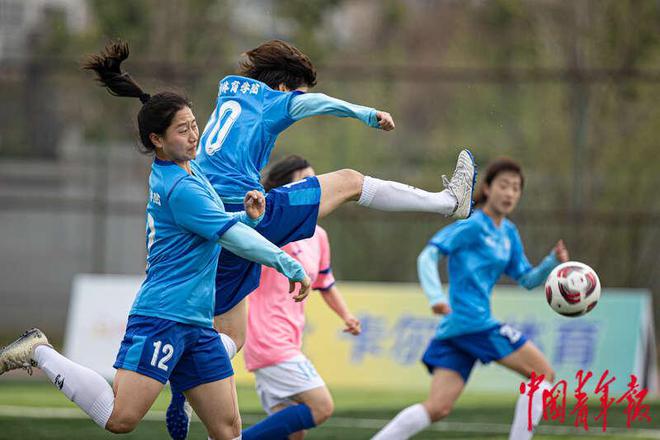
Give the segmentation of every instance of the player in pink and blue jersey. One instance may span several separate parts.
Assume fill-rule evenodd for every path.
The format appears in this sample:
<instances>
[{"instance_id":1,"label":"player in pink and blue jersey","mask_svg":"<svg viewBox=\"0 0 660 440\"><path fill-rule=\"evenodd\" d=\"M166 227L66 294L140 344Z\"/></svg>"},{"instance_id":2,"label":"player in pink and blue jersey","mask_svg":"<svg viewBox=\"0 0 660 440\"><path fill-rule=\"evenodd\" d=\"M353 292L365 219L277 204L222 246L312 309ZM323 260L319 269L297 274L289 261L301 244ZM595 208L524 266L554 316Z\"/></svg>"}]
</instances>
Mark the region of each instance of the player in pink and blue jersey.
<instances>
[{"instance_id":1,"label":"player in pink and blue jersey","mask_svg":"<svg viewBox=\"0 0 660 440\"><path fill-rule=\"evenodd\" d=\"M432 375L430 394L425 402L405 408L373 438L377 440L400 440L409 438L433 423L449 415L453 405L464 389L477 359L484 364L493 361L528 378L533 373L546 376L531 403L533 425L537 426L542 415L542 392L552 387L554 371L541 351L518 330L492 317L490 299L494 285L502 275L507 275L523 287L530 289L542 284L554 267L570 257L561 239L537 267L533 267L528 260L517 228L507 217L513 212L521 196L524 181L521 166L513 160L504 158L493 161L485 171L485 178L476 203L483 206L468 219L455 222L444 228L433 236L418 258L418 271L421 284L434 313L444 315L435 334L421 360ZM516 408L509 439L520 440L531 439L533 432L528 431L527 413L530 404L528 395L520 395ZM447 257L450 283L448 296L444 294L438 271L438 263L442 257Z\"/></svg>"},{"instance_id":2,"label":"player in pink and blue jersey","mask_svg":"<svg viewBox=\"0 0 660 440\"><path fill-rule=\"evenodd\" d=\"M259 287L248 296L248 327L244 355L247 369L255 374L257 392L264 410L270 415L294 405L303 404L309 407L312 416L306 427L318 426L331 416L334 406L330 392L311 362L302 352L302 340L305 323L304 302L290 304L286 301L288 285L286 278L264 266ZM282 249L301 263L312 282L312 289L318 290L326 303L345 324L345 332L355 335L360 334L360 323L351 313L337 287L332 273L330 247L326 231L318 225L312 237L287 244ZM314 175L314 170L304 158L294 155L283 159L272 166L264 179L264 186L267 191ZM244 436L252 435L256 438L270 436L284 437L288 431L276 432L257 425L244 431ZM289 435L289 439L302 439L304 431Z\"/></svg>"}]
</instances>

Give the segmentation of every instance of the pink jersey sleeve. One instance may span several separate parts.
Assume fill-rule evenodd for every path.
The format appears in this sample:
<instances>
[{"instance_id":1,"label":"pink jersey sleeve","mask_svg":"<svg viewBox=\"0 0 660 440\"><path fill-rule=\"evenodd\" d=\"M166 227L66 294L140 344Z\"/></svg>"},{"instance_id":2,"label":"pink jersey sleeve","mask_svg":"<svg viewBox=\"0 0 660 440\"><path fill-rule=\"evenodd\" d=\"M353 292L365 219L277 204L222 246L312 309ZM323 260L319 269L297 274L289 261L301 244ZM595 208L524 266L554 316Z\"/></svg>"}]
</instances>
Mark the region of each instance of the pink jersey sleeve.
<instances>
[{"instance_id":1,"label":"pink jersey sleeve","mask_svg":"<svg viewBox=\"0 0 660 440\"><path fill-rule=\"evenodd\" d=\"M329 242L327 234L325 230L318 226L317 227L317 234L321 253L319 261L319 270L318 275L312 286L313 289L322 291L330 289L335 284L335 280L332 273L331 262L331 254Z\"/></svg>"}]
</instances>

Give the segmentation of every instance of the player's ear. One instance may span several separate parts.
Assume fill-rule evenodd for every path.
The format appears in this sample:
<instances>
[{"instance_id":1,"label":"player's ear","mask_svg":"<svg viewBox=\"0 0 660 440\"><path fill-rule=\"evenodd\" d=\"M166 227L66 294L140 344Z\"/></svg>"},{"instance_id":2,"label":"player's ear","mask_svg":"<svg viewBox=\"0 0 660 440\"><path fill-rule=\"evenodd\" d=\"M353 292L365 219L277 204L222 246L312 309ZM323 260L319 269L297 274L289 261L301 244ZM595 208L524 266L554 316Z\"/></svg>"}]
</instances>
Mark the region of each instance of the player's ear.
<instances>
[{"instance_id":1,"label":"player's ear","mask_svg":"<svg viewBox=\"0 0 660 440\"><path fill-rule=\"evenodd\" d=\"M288 92L290 91L287 86L283 83L280 83L278 86L278 90L282 92Z\"/></svg>"},{"instance_id":2,"label":"player's ear","mask_svg":"<svg viewBox=\"0 0 660 440\"><path fill-rule=\"evenodd\" d=\"M162 150L163 146L163 137L155 133L150 133L149 135L149 139L156 149L161 148Z\"/></svg>"}]
</instances>

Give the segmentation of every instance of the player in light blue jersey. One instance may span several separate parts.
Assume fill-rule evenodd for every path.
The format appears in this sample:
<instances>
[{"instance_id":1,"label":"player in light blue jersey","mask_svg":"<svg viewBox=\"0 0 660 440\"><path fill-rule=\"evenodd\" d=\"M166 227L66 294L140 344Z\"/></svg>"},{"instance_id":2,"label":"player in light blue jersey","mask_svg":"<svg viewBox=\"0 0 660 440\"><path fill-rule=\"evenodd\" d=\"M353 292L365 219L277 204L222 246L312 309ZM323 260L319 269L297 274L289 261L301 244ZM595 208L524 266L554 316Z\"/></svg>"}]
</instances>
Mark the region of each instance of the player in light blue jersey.
<instances>
[{"instance_id":1,"label":"player in light blue jersey","mask_svg":"<svg viewBox=\"0 0 660 440\"><path fill-rule=\"evenodd\" d=\"M551 366L540 350L518 330L495 319L491 314L491 294L494 286L503 273L529 290L542 284L553 268L561 262L568 261L568 252L561 239L537 267L532 267L527 258L516 226L507 217L515 208L521 195L524 181L521 167L514 161L504 158L493 161L486 170L485 181L477 198L477 205L484 204L469 219L455 222L435 234L418 258L418 269L421 285L429 300L433 312L444 316L422 359L432 376L430 395L426 401L404 409L373 438L379 440L399 440L408 438L449 414L455 401L463 391L476 360L486 363L494 361L526 377L534 373L546 376L532 402L532 421L536 427L542 414L542 390L551 388L555 376ZM527 423L528 395L521 395L517 403L510 438L518 440L531 438ZM449 295L445 295L438 275L438 263L443 256L448 257Z\"/></svg>"},{"instance_id":2,"label":"player in light blue jersey","mask_svg":"<svg viewBox=\"0 0 660 440\"><path fill-rule=\"evenodd\" d=\"M241 424L231 363L218 334L213 328L214 284L221 246L245 258L273 267L289 279L292 293L297 282L301 288L294 298L300 302L307 294L311 282L300 264L251 228L265 210L265 198L256 190L244 197L246 212L227 213L214 189L194 161L199 134L188 99L173 93L146 94L119 66L128 57L128 45L119 42L108 45L102 54L89 57L83 66L96 72L101 83L114 95L139 98L143 104L138 116L140 137L145 150L155 155L149 179L149 200L147 206L147 275L130 311L125 334L114 366L117 370L112 389L99 374L64 357L52 348L44 334L37 329L31 329L15 342L0 350L0 374L16 368L40 368L57 388L72 400L100 426L114 433L131 432L147 412L168 380L173 391L184 393L206 427L212 439L240 439Z\"/></svg>"},{"instance_id":3,"label":"player in light blue jersey","mask_svg":"<svg viewBox=\"0 0 660 440\"><path fill-rule=\"evenodd\" d=\"M203 132L198 151L198 163L222 199L228 211L241 210L240 201L246 190L263 189L260 182L260 172L268 162L278 135L295 122L308 117L323 115L355 118L370 127L388 131L394 129L394 123L389 113L353 104L318 93L307 93L316 83L316 71L308 57L289 43L273 39L246 53L240 63L239 74L226 77L219 82L216 106ZM413 211L430 212L462 218L469 217L476 169L471 153L465 149L460 153L452 179L442 178L446 189L440 192L429 192L403 184L365 176L354 170L346 169L313 177L270 191L267 195L266 213L255 229L274 244L280 246L313 236L318 218L324 217L346 202L355 201L361 206L388 211ZM244 298L259 285L261 267L223 249L219 260L216 287L216 326L228 352L232 356L244 345L247 320ZM188 419L184 406L183 396L175 394L167 413L168 431L175 440L185 438Z\"/></svg>"},{"instance_id":4,"label":"player in light blue jersey","mask_svg":"<svg viewBox=\"0 0 660 440\"><path fill-rule=\"evenodd\" d=\"M259 174L268 161L278 135L297 120L324 114L358 119L370 127L391 130L395 126L389 113L349 103L318 93L306 93L316 82L316 72L309 58L295 47L283 41L273 40L245 53L240 65L240 75L228 76L220 81L216 106L202 134L197 161L230 211L241 209L240 202L245 191L256 189L263 191ZM361 206L390 211L427 211L464 218L470 215L473 183L476 171L471 154L465 150L461 153L452 180L443 179L447 190L436 193L427 192L410 186L365 176L356 171L347 169L312 177L267 193L266 213L255 229L278 246L313 236L317 221L347 201L357 201ZM240 349L245 339L246 315L243 298L258 286L260 267L237 257L225 250L220 257L217 285L216 326L231 337L229 351Z\"/></svg>"}]
</instances>

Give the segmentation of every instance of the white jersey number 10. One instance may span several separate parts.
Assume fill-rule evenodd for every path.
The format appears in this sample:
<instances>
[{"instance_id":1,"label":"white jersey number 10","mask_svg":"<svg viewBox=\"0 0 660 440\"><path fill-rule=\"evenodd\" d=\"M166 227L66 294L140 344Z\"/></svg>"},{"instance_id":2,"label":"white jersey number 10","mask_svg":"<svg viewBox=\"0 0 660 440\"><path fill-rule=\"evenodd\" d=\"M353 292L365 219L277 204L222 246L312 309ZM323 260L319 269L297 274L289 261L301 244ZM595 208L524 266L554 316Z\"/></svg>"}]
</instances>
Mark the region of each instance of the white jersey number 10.
<instances>
[{"instance_id":1,"label":"white jersey number 10","mask_svg":"<svg viewBox=\"0 0 660 440\"><path fill-rule=\"evenodd\" d=\"M227 101L221 105L217 112L214 112L204 131L211 129L205 143L205 150L208 155L212 155L220 149L231 128L241 113L242 109L240 105L237 101Z\"/></svg>"}]
</instances>

